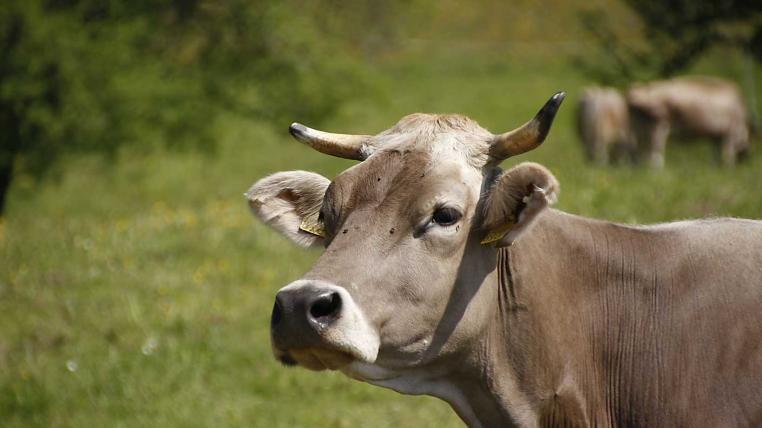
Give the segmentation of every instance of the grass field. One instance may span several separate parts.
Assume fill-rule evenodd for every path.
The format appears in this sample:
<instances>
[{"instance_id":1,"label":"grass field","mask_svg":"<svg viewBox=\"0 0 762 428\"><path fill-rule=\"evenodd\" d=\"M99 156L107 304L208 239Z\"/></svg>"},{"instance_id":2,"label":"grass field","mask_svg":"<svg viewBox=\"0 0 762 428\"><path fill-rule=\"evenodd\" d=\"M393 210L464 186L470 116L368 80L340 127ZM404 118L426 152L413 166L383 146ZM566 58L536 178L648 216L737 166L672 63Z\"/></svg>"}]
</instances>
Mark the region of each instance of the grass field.
<instances>
[{"instance_id":1,"label":"grass field","mask_svg":"<svg viewBox=\"0 0 762 428\"><path fill-rule=\"evenodd\" d=\"M318 253L297 249L252 219L241 195L253 181L271 172L287 169L314 170L331 177L352 163L311 152L288 138L285 124L276 129L238 118L228 118L218 123L219 147L213 154L164 152L122 153L118 162L106 163L87 158L72 160L59 177L39 185L21 178L12 190L9 210L0 227L0 425L8 427L49 426L95 427L140 426L384 427L403 426L461 426L446 404L429 397L409 397L349 380L338 374L283 368L271 358L268 335L269 315L275 291L304 272ZM511 129L531 117L553 91L564 89L570 93L547 142L537 151L506 162L506 166L529 159L548 165L562 183L558 208L574 213L625 222L652 222L721 215L762 218L762 149L758 146L749 161L732 170L720 167L710 141L668 148L666 169L591 167L584 162L572 124L576 95L585 81L561 61L533 64L453 58L440 61L406 60L383 65L377 72L384 100L360 95L329 123L331 130L369 133L383 130L403 115L415 111L458 112L467 114L495 132Z\"/></svg>"}]
</instances>

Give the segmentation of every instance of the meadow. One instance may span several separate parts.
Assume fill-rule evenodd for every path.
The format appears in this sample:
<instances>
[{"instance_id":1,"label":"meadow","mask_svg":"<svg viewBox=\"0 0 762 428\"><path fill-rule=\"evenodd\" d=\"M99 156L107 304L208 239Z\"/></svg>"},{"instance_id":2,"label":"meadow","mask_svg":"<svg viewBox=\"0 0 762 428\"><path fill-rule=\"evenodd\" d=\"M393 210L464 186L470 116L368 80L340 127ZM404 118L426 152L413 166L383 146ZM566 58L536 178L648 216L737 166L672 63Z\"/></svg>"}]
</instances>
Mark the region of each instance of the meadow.
<instances>
[{"instance_id":1,"label":"meadow","mask_svg":"<svg viewBox=\"0 0 762 428\"><path fill-rule=\"evenodd\" d=\"M340 374L284 368L271 357L267 327L274 295L280 287L299 277L320 253L297 248L252 219L242 195L251 183L267 174L286 169L315 170L330 178L353 163L318 154L290 139L286 123L274 128L253 119L229 116L213 125L219 142L212 152L123 151L112 161L83 157L69 160L61 173L41 183L22 178L15 183L0 231L0 426L92 427L183 426L327 427L462 426L447 404L430 397L409 397L346 379ZM710 216L762 217L762 148L757 140L751 158L734 169L719 166L715 145L708 141L667 147L667 167L660 172L641 167L594 167L585 162L574 128L574 102L586 79L560 58L531 61L487 60L458 51L433 60L414 55L377 64L376 77L381 98L359 95L323 127L336 132L376 133L390 126L403 115L416 111L464 113L495 133L511 129L529 119L549 96L559 89L569 92L548 140L538 150L504 162L504 168L528 159L548 166L562 184L557 208L572 213L628 223L649 223ZM696 71L718 72L736 59L720 55L697 66Z\"/></svg>"}]
</instances>

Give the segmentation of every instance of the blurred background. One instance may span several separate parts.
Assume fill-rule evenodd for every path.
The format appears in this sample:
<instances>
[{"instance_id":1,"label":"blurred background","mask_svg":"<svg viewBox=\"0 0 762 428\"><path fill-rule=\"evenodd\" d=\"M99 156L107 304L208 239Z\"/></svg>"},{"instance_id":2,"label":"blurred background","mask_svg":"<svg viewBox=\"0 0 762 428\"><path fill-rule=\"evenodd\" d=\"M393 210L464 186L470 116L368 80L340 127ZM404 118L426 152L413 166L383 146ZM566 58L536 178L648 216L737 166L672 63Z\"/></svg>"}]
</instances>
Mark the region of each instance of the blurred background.
<instances>
[{"instance_id":1,"label":"blurred background","mask_svg":"<svg viewBox=\"0 0 762 428\"><path fill-rule=\"evenodd\" d=\"M534 160L552 169L562 185L558 209L621 222L653 222L719 215L762 218L762 149L756 136L748 159L731 168L720 165L717 142L703 138L668 145L666 166L661 170L642 165L600 165L587 162L576 128L575 105L583 87L595 84L626 90L632 83L695 73L734 81L742 92L751 122L758 121L762 82L762 4L752 1L672 1L598 0L579 5L567 1L427 0L354 1L230 0L4 0L0 6L0 398L1 426L233 426L314 427L461 426L447 405L433 398L406 396L346 379L343 375L282 368L271 356L267 330L274 291L302 274L319 253L296 248L251 218L242 194L251 183L269 173L289 169L314 170L330 178L353 163L317 153L291 140L286 129L293 120L333 132L378 133L411 112L458 112L469 116L494 132L504 132L526 122L555 90L567 90L568 97L544 146L503 164Z\"/></svg>"}]
</instances>

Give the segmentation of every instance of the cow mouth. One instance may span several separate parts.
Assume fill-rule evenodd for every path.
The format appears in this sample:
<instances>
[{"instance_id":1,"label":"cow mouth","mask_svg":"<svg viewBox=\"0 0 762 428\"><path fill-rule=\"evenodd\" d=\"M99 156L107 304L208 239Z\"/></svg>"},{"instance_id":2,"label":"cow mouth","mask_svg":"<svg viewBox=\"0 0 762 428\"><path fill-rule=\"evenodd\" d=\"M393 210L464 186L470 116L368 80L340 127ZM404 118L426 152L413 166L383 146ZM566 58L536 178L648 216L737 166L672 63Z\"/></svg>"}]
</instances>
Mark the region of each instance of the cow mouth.
<instances>
[{"instance_id":1,"label":"cow mouth","mask_svg":"<svg viewBox=\"0 0 762 428\"><path fill-rule=\"evenodd\" d=\"M346 290L333 284L315 280L298 280L281 289L276 297L271 323L271 345L275 357L285 365L290 366L298 365L313 370L337 370L357 360L373 364L378 354L380 337L376 328L371 324Z\"/></svg>"},{"instance_id":2,"label":"cow mouth","mask_svg":"<svg viewBox=\"0 0 762 428\"><path fill-rule=\"evenodd\" d=\"M287 366L294 366L298 365L313 371L334 370L340 369L355 361L355 357L348 353L341 351L322 348L309 347L307 348L292 348L287 351L276 353L276 358L283 364Z\"/></svg>"}]
</instances>

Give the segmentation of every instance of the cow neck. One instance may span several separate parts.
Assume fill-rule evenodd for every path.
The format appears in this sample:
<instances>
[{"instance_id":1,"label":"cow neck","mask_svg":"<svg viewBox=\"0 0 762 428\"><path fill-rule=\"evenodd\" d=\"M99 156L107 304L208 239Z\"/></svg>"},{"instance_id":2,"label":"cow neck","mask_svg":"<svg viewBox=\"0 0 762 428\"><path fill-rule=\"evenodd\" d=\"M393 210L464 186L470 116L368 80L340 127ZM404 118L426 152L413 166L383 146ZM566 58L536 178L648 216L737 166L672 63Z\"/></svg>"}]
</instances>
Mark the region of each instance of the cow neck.
<instances>
[{"instance_id":1,"label":"cow neck","mask_svg":"<svg viewBox=\"0 0 762 428\"><path fill-rule=\"evenodd\" d=\"M569 259L551 257L548 255L567 254L571 251L585 251L580 248L573 248L574 236L566 231L575 229L572 224L584 219L553 210L546 210L535 226L510 247L498 250L496 256L495 275L487 276L482 286L492 288L494 296L493 316L469 366L475 368L477 372L466 376L479 381L462 385L463 393L482 426L534 426L544 416L550 415L565 420L584 420L584 399L576 378L577 368L571 366L574 334L559 330L558 326L566 325L573 330L573 306L568 298L568 290L560 291L573 282L574 269L569 269Z\"/></svg>"}]
</instances>

